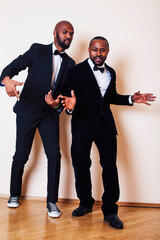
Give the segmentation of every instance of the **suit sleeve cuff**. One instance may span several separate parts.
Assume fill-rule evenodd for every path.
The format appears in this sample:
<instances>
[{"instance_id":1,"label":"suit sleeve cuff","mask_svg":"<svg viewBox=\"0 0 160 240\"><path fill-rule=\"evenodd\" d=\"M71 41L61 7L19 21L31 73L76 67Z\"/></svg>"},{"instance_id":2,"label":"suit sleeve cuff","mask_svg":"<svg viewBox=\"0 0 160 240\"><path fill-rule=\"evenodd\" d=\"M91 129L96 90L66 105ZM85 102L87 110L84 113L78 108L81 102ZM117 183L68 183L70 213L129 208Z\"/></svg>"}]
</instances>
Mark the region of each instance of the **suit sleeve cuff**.
<instances>
[{"instance_id":1,"label":"suit sleeve cuff","mask_svg":"<svg viewBox=\"0 0 160 240\"><path fill-rule=\"evenodd\" d=\"M3 86L1 87L5 86L2 81L1 83L0 81L0 86Z\"/></svg>"},{"instance_id":2,"label":"suit sleeve cuff","mask_svg":"<svg viewBox=\"0 0 160 240\"><path fill-rule=\"evenodd\" d=\"M69 115L73 115L72 114L74 110L74 107L72 110L66 109L66 110Z\"/></svg>"}]
</instances>

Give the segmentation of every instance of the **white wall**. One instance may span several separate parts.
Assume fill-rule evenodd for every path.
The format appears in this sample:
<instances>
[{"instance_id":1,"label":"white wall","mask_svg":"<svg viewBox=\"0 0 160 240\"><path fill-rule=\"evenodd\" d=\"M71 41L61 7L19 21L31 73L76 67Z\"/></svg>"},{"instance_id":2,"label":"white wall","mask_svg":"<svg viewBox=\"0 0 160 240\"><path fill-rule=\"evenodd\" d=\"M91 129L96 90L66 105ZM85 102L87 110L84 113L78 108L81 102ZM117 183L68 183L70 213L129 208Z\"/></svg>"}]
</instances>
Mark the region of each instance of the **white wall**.
<instances>
[{"instance_id":1,"label":"white wall","mask_svg":"<svg viewBox=\"0 0 160 240\"><path fill-rule=\"evenodd\" d=\"M75 59L77 63L85 59L88 55L87 49L90 39L97 35L101 35L107 38L110 43L110 52L107 61L117 72L117 88L119 93L124 94L131 94L139 90L143 92L153 92L157 97L156 102L150 107L143 105L137 105L130 107L112 106L119 134L118 139L118 164L121 192L120 200L130 202L160 203L160 163L159 159L160 155L159 139L160 133L160 99L159 95L160 89L160 69L159 65L160 55L160 0L100 0L98 1L90 0L83 2L79 0L58 1L48 0L13 0L0 0L0 71L12 60L20 54L26 51L33 42L48 43L53 41L52 32L55 24L59 21L65 19L71 21L75 28L75 35L71 48L67 51L71 57ZM15 143L15 114L11 111L16 99L7 97L4 88L0 88L1 111L0 124L0 194L9 194L10 172L12 157L14 153ZM28 164L26 165L23 186L23 195L32 196L46 196L46 179L47 165L40 137L37 132ZM60 122L61 126L60 134L61 140L62 163L59 198L76 198L73 170L71 165L70 150L71 137L70 130L70 117L62 113ZM103 191L101 176L101 169L99 165L99 156L96 148L93 143L92 154L93 163L92 168L93 194L96 200L101 200L101 195ZM20 81L25 81L26 72L22 72L19 76L14 78Z\"/></svg>"}]
</instances>

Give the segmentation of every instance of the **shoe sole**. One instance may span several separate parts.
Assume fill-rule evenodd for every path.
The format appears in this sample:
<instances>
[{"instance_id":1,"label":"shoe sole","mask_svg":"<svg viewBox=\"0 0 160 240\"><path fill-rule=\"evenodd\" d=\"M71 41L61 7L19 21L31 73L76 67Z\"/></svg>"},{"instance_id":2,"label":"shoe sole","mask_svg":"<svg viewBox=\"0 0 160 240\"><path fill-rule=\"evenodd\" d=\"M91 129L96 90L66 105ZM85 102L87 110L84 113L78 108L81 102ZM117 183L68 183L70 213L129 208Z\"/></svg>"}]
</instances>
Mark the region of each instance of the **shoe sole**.
<instances>
[{"instance_id":1,"label":"shoe sole","mask_svg":"<svg viewBox=\"0 0 160 240\"><path fill-rule=\"evenodd\" d=\"M116 229L123 229L124 228L123 225L122 225L118 227L113 224L111 224L108 218L105 218L104 221L105 222L109 223L110 226Z\"/></svg>"},{"instance_id":2,"label":"shoe sole","mask_svg":"<svg viewBox=\"0 0 160 240\"><path fill-rule=\"evenodd\" d=\"M57 218L60 217L61 213L49 213L48 211L48 215L53 218Z\"/></svg>"},{"instance_id":3,"label":"shoe sole","mask_svg":"<svg viewBox=\"0 0 160 240\"><path fill-rule=\"evenodd\" d=\"M82 214L74 213L74 211L72 212L72 216L76 217L80 217L85 215L93 211L92 210L93 209L88 210L86 213Z\"/></svg>"},{"instance_id":4,"label":"shoe sole","mask_svg":"<svg viewBox=\"0 0 160 240\"><path fill-rule=\"evenodd\" d=\"M10 208L16 208L20 205L18 204L13 204L7 203L7 206Z\"/></svg>"}]
</instances>

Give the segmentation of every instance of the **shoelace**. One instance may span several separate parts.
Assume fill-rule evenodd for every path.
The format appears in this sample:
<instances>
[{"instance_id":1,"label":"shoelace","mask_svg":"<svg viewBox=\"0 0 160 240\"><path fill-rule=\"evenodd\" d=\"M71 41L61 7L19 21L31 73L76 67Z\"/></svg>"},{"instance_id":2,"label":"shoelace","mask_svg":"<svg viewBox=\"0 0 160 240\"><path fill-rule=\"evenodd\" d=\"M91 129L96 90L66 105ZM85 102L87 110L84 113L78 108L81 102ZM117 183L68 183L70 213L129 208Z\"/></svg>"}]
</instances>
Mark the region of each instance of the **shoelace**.
<instances>
[{"instance_id":1,"label":"shoelace","mask_svg":"<svg viewBox=\"0 0 160 240\"><path fill-rule=\"evenodd\" d=\"M59 211L59 210L56 205L57 204L49 203L50 209L52 211Z\"/></svg>"},{"instance_id":2,"label":"shoelace","mask_svg":"<svg viewBox=\"0 0 160 240\"><path fill-rule=\"evenodd\" d=\"M11 197L11 202L16 202L17 204L18 198L19 197Z\"/></svg>"}]
</instances>

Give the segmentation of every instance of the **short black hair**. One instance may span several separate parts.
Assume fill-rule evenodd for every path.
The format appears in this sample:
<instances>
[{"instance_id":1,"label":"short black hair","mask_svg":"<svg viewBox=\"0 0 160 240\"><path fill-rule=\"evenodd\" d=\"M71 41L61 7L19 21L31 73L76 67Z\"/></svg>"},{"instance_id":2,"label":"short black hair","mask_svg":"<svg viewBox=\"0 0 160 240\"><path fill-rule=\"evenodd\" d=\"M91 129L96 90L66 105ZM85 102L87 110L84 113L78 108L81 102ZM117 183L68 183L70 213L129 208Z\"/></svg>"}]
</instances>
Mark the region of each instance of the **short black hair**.
<instances>
[{"instance_id":1,"label":"short black hair","mask_svg":"<svg viewBox=\"0 0 160 240\"><path fill-rule=\"evenodd\" d=\"M95 37L90 41L89 46L89 48L93 40L98 39L106 41L108 45L108 49L109 47L109 43L107 39L101 36L97 36Z\"/></svg>"}]
</instances>

